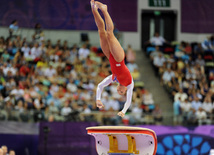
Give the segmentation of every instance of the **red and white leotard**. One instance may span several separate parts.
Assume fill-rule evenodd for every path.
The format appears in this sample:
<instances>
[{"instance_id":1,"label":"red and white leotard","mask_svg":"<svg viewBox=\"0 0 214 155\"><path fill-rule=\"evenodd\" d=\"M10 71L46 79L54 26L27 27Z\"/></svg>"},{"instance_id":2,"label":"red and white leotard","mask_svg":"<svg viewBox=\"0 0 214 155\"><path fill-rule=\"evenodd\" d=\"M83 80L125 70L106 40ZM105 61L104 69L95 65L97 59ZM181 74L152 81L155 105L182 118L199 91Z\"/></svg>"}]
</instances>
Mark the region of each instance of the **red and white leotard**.
<instances>
[{"instance_id":1,"label":"red and white leotard","mask_svg":"<svg viewBox=\"0 0 214 155\"><path fill-rule=\"evenodd\" d=\"M127 87L127 91L126 96L127 99L125 105L124 103L124 107L122 110L123 113L125 114L128 109L129 108L131 104L133 91L134 85L134 83L131 75L130 72L126 66L124 62L124 60L120 62L117 62L114 58L110 52L110 55L109 60L111 67L112 75L111 75L107 77L101 82L98 84L96 96L96 100L101 100L101 95L103 88L110 84L110 83L114 82L118 82L122 85Z\"/></svg>"},{"instance_id":2,"label":"red and white leotard","mask_svg":"<svg viewBox=\"0 0 214 155\"><path fill-rule=\"evenodd\" d=\"M117 62L114 58L112 54L110 52L109 60L111 68L111 69L113 76L112 78L114 78L111 80L116 81L117 79L117 83L118 81L121 85L126 86L130 85L132 82L132 77L129 70L128 69L124 62L124 58L121 62Z\"/></svg>"}]
</instances>

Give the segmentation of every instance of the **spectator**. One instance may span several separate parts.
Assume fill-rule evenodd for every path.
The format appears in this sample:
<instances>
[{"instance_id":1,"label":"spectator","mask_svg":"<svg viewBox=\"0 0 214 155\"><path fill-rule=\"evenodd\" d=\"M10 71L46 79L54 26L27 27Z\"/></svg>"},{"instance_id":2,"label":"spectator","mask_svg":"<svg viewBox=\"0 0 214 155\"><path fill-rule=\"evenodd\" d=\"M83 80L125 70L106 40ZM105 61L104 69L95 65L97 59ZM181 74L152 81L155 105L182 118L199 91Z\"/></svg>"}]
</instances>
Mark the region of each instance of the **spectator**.
<instances>
[{"instance_id":1,"label":"spectator","mask_svg":"<svg viewBox=\"0 0 214 155\"><path fill-rule=\"evenodd\" d=\"M54 105L55 106L59 108L60 108L61 104L61 102L58 97L58 94L56 93L55 92L51 98L47 100L47 104L50 105L53 101Z\"/></svg>"},{"instance_id":2,"label":"spectator","mask_svg":"<svg viewBox=\"0 0 214 155\"><path fill-rule=\"evenodd\" d=\"M194 97L192 103L192 108L196 110L197 111L202 105L202 104L198 97Z\"/></svg>"},{"instance_id":3,"label":"spectator","mask_svg":"<svg viewBox=\"0 0 214 155\"><path fill-rule=\"evenodd\" d=\"M175 63L174 54L170 54L170 55L166 60L167 64L169 65L173 65Z\"/></svg>"},{"instance_id":4,"label":"spectator","mask_svg":"<svg viewBox=\"0 0 214 155\"><path fill-rule=\"evenodd\" d=\"M202 109L206 112L208 117L210 118L212 114L213 108L212 101L211 103L211 98L208 96L207 95L204 99L204 100L201 107L202 107Z\"/></svg>"},{"instance_id":5,"label":"spectator","mask_svg":"<svg viewBox=\"0 0 214 155\"><path fill-rule=\"evenodd\" d=\"M133 62L135 61L132 61L126 65L129 70L131 73L134 72L134 69L138 69L138 65L135 63Z\"/></svg>"},{"instance_id":6,"label":"spectator","mask_svg":"<svg viewBox=\"0 0 214 155\"><path fill-rule=\"evenodd\" d=\"M13 20L9 27L9 36L12 37L18 37L16 36L20 35L19 26L18 25L18 21L17 20Z\"/></svg>"},{"instance_id":7,"label":"spectator","mask_svg":"<svg viewBox=\"0 0 214 155\"><path fill-rule=\"evenodd\" d=\"M150 93L148 89L143 90L146 92L143 94L143 103L146 105L153 105L154 103L153 97L151 93Z\"/></svg>"},{"instance_id":8,"label":"spectator","mask_svg":"<svg viewBox=\"0 0 214 155\"><path fill-rule=\"evenodd\" d=\"M15 155L15 151L14 150L10 150L9 153L9 155Z\"/></svg>"},{"instance_id":9,"label":"spectator","mask_svg":"<svg viewBox=\"0 0 214 155\"><path fill-rule=\"evenodd\" d=\"M114 24L114 28L113 32L115 36L118 40L120 39L120 35L119 30L116 26L116 23L112 23Z\"/></svg>"},{"instance_id":10,"label":"spectator","mask_svg":"<svg viewBox=\"0 0 214 155\"><path fill-rule=\"evenodd\" d=\"M70 92L74 92L73 93L77 91L77 87L74 83L74 79L73 81L72 77L66 87Z\"/></svg>"},{"instance_id":11,"label":"spectator","mask_svg":"<svg viewBox=\"0 0 214 155\"><path fill-rule=\"evenodd\" d=\"M2 149L0 147L0 155L4 155L4 153Z\"/></svg>"},{"instance_id":12,"label":"spectator","mask_svg":"<svg viewBox=\"0 0 214 155\"><path fill-rule=\"evenodd\" d=\"M30 48L27 43L24 43L24 45L21 49L21 50L24 54L25 59L26 58L29 58L30 54Z\"/></svg>"},{"instance_id":13,"label":"spectator","mask_svg":"<svg viewBox=\"0 0 214 155\"><path fill-rule=\"evenodd\" d=\"M7 50L4 50L4 52L1 57L2 57L4 63L8 61L10 58L10 56Z\"/></svg>"},{"instance_id":14,"label":"spectator","mask_svg":"<svg viewBox=\"0 0 214 155\"><path fill-rule=\"evenodd\" d=\"M183 93L183 88L182 90L180 87L179 92L177 92L174 96L174 101L178 100L178 98L181 98L181 102L182 102L188 98L187 94L184 92Z\"/></svg>"},{"instance_id":15,"label":"spectator","mask_svg":"<svg viewBox=\"0 0 214 155\"><path fill-rule=\"evenodd\" d=\"M46 77L52 77L57 74L56 70L50 65L49 64L49 68L45 69L44 74Z\"/></svg>"},{"instance_id":16,"label":"spectator","mask_svg":"<svg viewBox=\"0 0 214 155\"><path fill-rule=\"evenodd\" d=\"M148 105L146 105L143 111L143 117L144 115L143 119L144 123L148 124L152 124L153 123L152 110L150 110Z\"/></svg>"},{"instance_id":17,"label":"spectator","mask_svg":"<svg viewBox=\"0 0 214 155\"><path fill-rule=\"evenodd\" d=\"M185 100L181 102L180 107L181 107L183 116L187 116L188 112L191 110L192 106L192 104L188 101L187 97L186 99L183 99Z\"/></svg>"},{"instance_id":18,"label":"spectator","mask_svg":"<svg viewBox=\"0 0 214 155\"><path fill-rule=\"evenodd\" d=\"M27 76L30 71L30 67L29 69L28 64L23 65L19 70L19 73L24 76Z\"/></svg>"},{"instance_id":19,"label":"spectator","mask_svg":"<svg viewBox=\"0 0 214 155\"><path fill-rule=\"evenodd\" d=\"M115 99L115 98L111 98L113 99L108 100L107 104L105 106L105 110L107 110L107 111L111 109L114 111L119 111L119 104L118 100Z\"/></svg>"},{"instance_id":20,"label":"spectator","mask_svg":"<svg viewBox=\"0 0 214 155\"><path fill-rule=\"evenodd\" d=\"M158 76L159 70L162 66L163 67L165 60L165 59L160 52L159 55L154 57L153 66L154 64L156 76L157 74Z\"/></svg>"},{"instance_id":21,"label":"spectator","mask_svg":"<svg viewBox=\"0 0 214 155\"><path fill-rule=\"evenodd\" d=\"M199 54L196 60L196 64L199 64L201 66L205 66L205 63L204 58L203 60L201 54Z\"/></svg>"},{"instance_id":22,"label":"spectator","mask_svg":"<svg viewBox=\"0 0 214 155\"><path fill-rule=\"evenodd\" d=\"M31 48L31 58L32 56L33 60L38 61L38 60L43 53L44 52L40 49L42 48L39 48L39 44L37 43L35 43L33 48Z\"/></svg>"},{"instance_id":23,"label":"spectator","mask_svg":"<svg viewBox=\"0 0 214 155\"><path fill-rule=\"evenodd\" d=\"M180 106L182 111L183 121L183 125L187 125L188 123L187 119L189 111L190 113L192 106L192 104L188 101L187 97L185 100L181 102Z\"/></svg>"},{"instance_id":24,"label":"spectator","mask_svg":"<svg viewBox=\"0 0 214 155\"><path fill-rule=\"evenodd\" d=\"M131 116L130 114L129 123L131 125L135 125L141 122L142 114L143 111L141 107L141 104L136 102L133 102L132 105Z\"/></svg>"},{"instance_id":25,"label":"spectator","mask_svg":"<svg viewBox=\"0 0 214 155\"><path fill-rule=\"evenodd\" d=\"M1 148L3 151L4 152L3 155L8 155L8 149L6 145L3 145Z\"/></svg>"},{"instance_id":26,"label":"spectator","mask_svg":"<svg viewBox=\"0 0 214 155\"><path fill-rule=\"evenodd\" d=\"M35 28L34 26L35 32L33 36L32 35L33 41L38 41L42 39L44 39L44 34L42 29L40 23L36 23Z\"/></svg>"},{"instance_id":27,"label":"spectator","mask_svg":"<svg viewBox=\"0 0 214 155\"><path fill-rule=\"evenodd\" d=\"M153 118L154 116L154 121L156 125L160 125L162 123L163 119L163 115L162 111L157 103L155 106L155 108L152 113Z\"/></svg>"},{"instance_id":28,"label":"spectator","mask_svg":"<svg viewBox=\"0 0 214 155\"><path fill-rule=\"evenodd\" d=\"M197 115L196 114L196 110L192 108L189 112L187 116L188 125L197 125L198 123Z\"/></svg>"},{"instance_id":29,"label":"spectator","mask_svg":"<svg viewBox=\"0 0 214 155\"><path fill-rule=\"evenodd\" d=\"M69 107L69 102L65 102L63 108L61 110L61 115L65 117L69 115L72 111L71 107Z\"/></svg>"},{"instance_id":30,"label":"spectator","mask_svg":"<svg viewBox=\"0 0 214 155\"><path fill-rule=\"evenodd\" d=\"M90 53L89 49L86 48L86 44L85 44L79 49L78 54L80 60L85 60Z\"/></svg>"},{"instance_id":31,"label":"spectator","mask_svg":"<svg viewBox=\"0 0 214 155\"><path fill-rule=\"evenodd\" d=\"M196 116L198 120L200 126L201 124L202 126L202 123L206 122L207 116L206 112L200 107L199 108L196 112Z\"/></svg>"},{"instance_id":32,"label":"spectator","mask_svg":"<svg viewBox=\"0 0 214 155\"><path fill-rule=\"evenodd\" d=\"M154 36L148 41L146 42L149 43L154 46L163 46L165 42L168 42L161 36L160 36L158 32L155 32Z\"/></svg>"},{"instance_id":33,"label":"spectator","mask_svg":"<svg viewBox=\"0 0 214 155\"><path fill-rule=\"evenodd\" d=\"M133 72L131 72L132 77L134 81L140 80L140 72L136 67Z\"/></svg>"},{"instance_id":34,"label":"spectator","mask_svg":"<svg viewBox=\"0 0 214 155\"><path fill-rule=\"evenodd\" d=\"M154 57L158 57L160 53L162 55L163 55L161 51L160 50L159 46L155 46L155 51L152 51L150 54L150 58L153 62L154 58Z\"/></svg>"},{"instance_id":35,"label":"spectator","mask_svg":"<svg viewBox=\"0 0 214 155\"><path fill-rule=\"evenodd\" d=\"M126 51L127 51L126 55L126 59L128 63L133 62L135 62L136 58L136 53L131 47L131 45L128 45L128 47Z\"/></svg>"},{"instance_id":36,"label":"spectator","mask_svg":"<svg viewBox=\"0 0 214 155\"><path fill-rule=\"evenodd\" d=\"M171 70L171 67L168 67L166 71L164 73L162 77L162 81L164 84L168 84L168 83L173 81L175 77L175 75L174 71Z\"/></svg>"},{"instance_id":37,"label":"spectator","mask_svg":"<svg viewBox=\"0 0 214 155\"><path fill-rule=\"evenodd\" d=\"M201 95L205 96L209 91L209 88L208 83L206 83L202 86L201 87L201 92L200 90Z\"/></svg>"},{"instance_id":38,"label":"spectator","mask_svg":"<svg viewBox=\"0 0 214 155\"><path fill-rule=\"evenodd\" d=\"M178 100L174 101L173 105L174 113L174 125L180 125L182 121L181 112L180 110L181 106L181 99L179 96Z\"/></svg>"}]
</instances>

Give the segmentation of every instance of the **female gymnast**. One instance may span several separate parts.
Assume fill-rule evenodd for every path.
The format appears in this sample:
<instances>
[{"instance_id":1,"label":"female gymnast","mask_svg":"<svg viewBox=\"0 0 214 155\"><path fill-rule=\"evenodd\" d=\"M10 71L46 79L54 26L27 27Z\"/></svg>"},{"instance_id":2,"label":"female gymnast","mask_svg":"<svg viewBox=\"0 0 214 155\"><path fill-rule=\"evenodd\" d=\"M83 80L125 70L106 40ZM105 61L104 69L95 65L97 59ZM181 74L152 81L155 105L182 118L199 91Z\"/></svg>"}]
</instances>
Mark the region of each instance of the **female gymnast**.
<instances>
[{"instance_id":1,"label":"female gymnast","mask_svg":"<svg viewBox=\"0 0 214 155\"><path fill-rule=\"evenodd\" d=\"M127 102L124 104L124 108L117 114L123 118L125 114L131 104L134 85L134 83L131 75L130 72L126 66L124 62L125 52L116 38L113 33L114 26L111 18L107 10L107 5L105 5L97 1L91 0L91 4L92 12L93 13L96 25L97 25L100 38L100 43L102 50L105 55L109 60L111 68L112 74L104 79L101 83L98 84L96 98L96 104L99 109L103 108L104 106L100 99L101 99L101 95L103 88L113 82L118 82L117 91L120 95L124 95L126 93ZM98 7L101 10L104 16L105 20L104 24L104 21L100 15L98 11ZM106 31L105 28L105 24L106 23Z\"/></svg>"}]
</instances>

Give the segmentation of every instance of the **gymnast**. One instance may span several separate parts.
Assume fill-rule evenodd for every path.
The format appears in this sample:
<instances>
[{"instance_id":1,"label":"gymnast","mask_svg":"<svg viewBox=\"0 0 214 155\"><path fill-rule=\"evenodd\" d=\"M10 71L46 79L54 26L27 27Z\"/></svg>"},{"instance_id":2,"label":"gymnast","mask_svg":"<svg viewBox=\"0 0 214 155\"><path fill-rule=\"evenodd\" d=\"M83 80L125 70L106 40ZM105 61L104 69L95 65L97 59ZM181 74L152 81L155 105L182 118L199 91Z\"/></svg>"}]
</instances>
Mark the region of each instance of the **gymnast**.
<instances>
[{"instance_id":1,"label":"gymnast","mask_svg":"<svg viewBox=\"0 0 214 155\"><path fill-rule=\"evenodd\" d=\"M91 4L92 12L94 16L95 22L98 28L99 35L100 39L100 43L102 50L104 54L109 60L111 68L112 74L104 79L103 81L98 84L96 95L96 104L99 109L102 109L104 106L100 99L101 99L101 95L103 88L113 82L118 82L117 91L120 95L122 95L126 94L126 102L123 109L117 115L123 117L130 106L131 105L133 89L134 87L134 83L131 75L130 72L126 66L124 62L125 52L116 38L113 33L114 26L111 18L107 10L107 5L105 5L97 1L91 0ZM104 16L105 20L104 24L104 21L100 15L98 11L98 7L101 10ZM106 31L105 28L105 24L106 23Z\"/></svg>"}]
</instances>

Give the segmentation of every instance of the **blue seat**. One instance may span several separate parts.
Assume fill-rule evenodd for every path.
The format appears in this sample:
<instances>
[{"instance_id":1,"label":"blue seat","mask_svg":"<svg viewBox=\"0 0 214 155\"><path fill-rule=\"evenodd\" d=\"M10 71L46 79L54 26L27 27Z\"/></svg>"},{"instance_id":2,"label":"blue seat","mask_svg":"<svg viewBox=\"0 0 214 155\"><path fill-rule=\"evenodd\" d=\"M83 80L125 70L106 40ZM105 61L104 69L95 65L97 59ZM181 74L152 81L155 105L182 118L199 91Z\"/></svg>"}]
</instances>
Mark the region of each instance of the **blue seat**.
<instances>
[{"instance_id":1,"label":"blue seat","mask_svg":"<svg viewBox=\"0 0 214 155\"><path fill-rule=\"evenodd\" d=\"M146 52L148 54L153 51L155 51L155 47L147 47Z\"/></svg>"},{"instance_id":2,"label":"blue seat","mask_svg":"<svg viewBox=\"0 0 214 155\"><path fill-rule=\"evenodd\" d=\"M0 85L0 90L1 90L5 87L3 85Z\"/></svg>"},{"instance_id":3,"label":"blue seat","mask_svg":"<svg viewBox=\"0 0 214 155\"><path fill-rule=\"evenodd\" d=\"M12 50L12 54L15 55L17 51L17 48L13 48Z\"/></svg>"}]
</instances>

